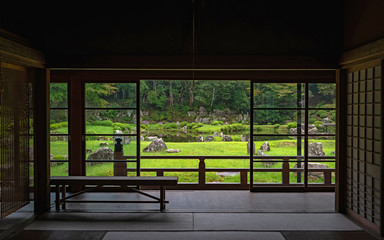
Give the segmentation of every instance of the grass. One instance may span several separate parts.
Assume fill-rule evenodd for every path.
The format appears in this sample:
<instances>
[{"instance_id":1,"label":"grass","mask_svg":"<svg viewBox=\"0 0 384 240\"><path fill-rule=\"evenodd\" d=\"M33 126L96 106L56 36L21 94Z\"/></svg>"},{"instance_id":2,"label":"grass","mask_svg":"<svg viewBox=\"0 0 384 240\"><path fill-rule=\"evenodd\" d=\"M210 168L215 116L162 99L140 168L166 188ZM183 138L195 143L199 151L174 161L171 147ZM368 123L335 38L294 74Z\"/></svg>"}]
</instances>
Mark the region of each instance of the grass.
<instances>
[{"instance_id":1,"label":"grass","mask_svg":"<svg viewBox=\"0 0 384 240\"><path fill-rule=\"evenodd\" d=\"M151 142L143 141L140 147L142 156L240 156L247 156L247 143L234 141L232 142L198 142L182 143L172 142L166 143L168 148L180 149L181 153L175 153L171 154L164 151L153 153L145 153L141 151ZM141 168L198 168L199 159L141 159ZM271 156L296 156L296 140L277 140L269 141L271 147L271 151L265 153ZM249 159L212 159L205 160L206 168L249 168ZM113 163L105 163L86 167L86 172L88 176L108 176L113 174ZM268 183L277 183L281 182L281 173L267 172L255 173L253 182ZM215 173L208 172L206 175L206 182L240 182L240 175L222 177ZM54 155L61 155L68 154L68 147L67 142L57 141L51 143L51 153ZM189 173L185 173L165 172L164 176L179 175L179 182L197 182L198 174L193 172ZM309 142L322 142L324 150L327 156L332 156L332 152L335 148L335 144L334 140L312 140ZM68 175L68 163L51 167L51 176L57 176ZM100 141L94 140L86 142L86 148L94 151L98 149L100 142L107 142L113 150L113 141ZM136 155L136 141L132 141L132 143L124 145L124 155ZM263 141L255 141L256 150L265 142ZM143 172L142 176L154 176L155 172ZM265 168L261 163L254 163L254 168ZM290 175L291 182L296 182L296 177L292 172ZM278 163L270 167L272 168L281 168L282 164ZM335 163L324 163L331 168L335 167ZM295 162L290 162L290 168L294 168ZM128 168L135 168L132 162ZM323 180L319 179L311 182L320 182Z\"/></svg>"}]
</instances>

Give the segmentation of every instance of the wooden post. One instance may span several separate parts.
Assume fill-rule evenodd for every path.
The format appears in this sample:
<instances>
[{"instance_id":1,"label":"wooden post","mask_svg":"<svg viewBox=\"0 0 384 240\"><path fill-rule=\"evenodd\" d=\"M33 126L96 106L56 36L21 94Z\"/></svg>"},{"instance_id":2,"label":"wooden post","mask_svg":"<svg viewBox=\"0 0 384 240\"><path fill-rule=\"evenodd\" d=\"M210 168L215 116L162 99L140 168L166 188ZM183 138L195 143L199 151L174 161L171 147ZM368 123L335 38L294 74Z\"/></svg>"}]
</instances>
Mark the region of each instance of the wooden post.
<instances>
[{"instance_id":1,"label":"wooden post","mask_svg":"<svg viewBox=\"0 0 384 240\"><path fill-rule=\"evenodd\" d=\"M198 184L200 185L204 185L206 183L205 176L206 175L205 170L205 159L203 158L199 158L199 175Z\"/></svg>"},{"instance_id":2,"label":"wooden post","mask_svg":"<svg viewBox=\"0 0 384 240\"><path fill-rule=\"evenodd\" d=\"M331 186L332 182L332 172L330 171L325 171L323 172L324 180L324 184L328 186Z\"/></svg>"},{"instance_id":3,"label":"wooden post","mask_svg":"<svg viewBox=\"0 0 384 240\"><path fill-rule=\"evenodd\" d=\"M158 170L157 172L157 176L164 176L164 171L162 170Z\"/></svg>"},{"instance_id":4,"label":"wooden post","mask_svg":"<svg viewBox=\"0 0 384 240\"><path fill-rule=\"evenodd\" d=\"M247 179L247 171L241 171L240 174L240 184L243 185L247 185L248 180Z\"/></svg>"},{"instance_id":5,"label":"wooden post","mask_svg":"<svg viewBox=\"0 0 384 240\"><path fill-rule=\"evenodd\" d=\"M34 210L36 214L41 214L50 210L50 164L49 160L50 153L49 118L49 85L50 79L49 70L36 70L36 77L33 82L34 115L35 132L34 133L34 158L35 163L34 172L34 179L35 193Z\"/></svg>"},{"instance_id":6,"label":"wooden post","mask_svg":"<svg viewBox=\"0 0 384 240\"><path fill-rule=\"evenodd\" d=\"M127 163L125 162L114 162L114 176L127 176ZM123 160L123 145L121 144L122 140L120 137L116 137L115 140L116 141L114 153L114 160Z\"/></svg>"},{"instance_id":7,"label":"wooden post","mask_svg":"<svg viewBox=\"0 0 384 240\"><path fill-rule=\"evenodd\" d=\"M282 184L285 185L289 185L290 178L289 175L290 174L289 169L289 159L285 158L283 160L282 180Z\"/></svg>"}]
</instances>

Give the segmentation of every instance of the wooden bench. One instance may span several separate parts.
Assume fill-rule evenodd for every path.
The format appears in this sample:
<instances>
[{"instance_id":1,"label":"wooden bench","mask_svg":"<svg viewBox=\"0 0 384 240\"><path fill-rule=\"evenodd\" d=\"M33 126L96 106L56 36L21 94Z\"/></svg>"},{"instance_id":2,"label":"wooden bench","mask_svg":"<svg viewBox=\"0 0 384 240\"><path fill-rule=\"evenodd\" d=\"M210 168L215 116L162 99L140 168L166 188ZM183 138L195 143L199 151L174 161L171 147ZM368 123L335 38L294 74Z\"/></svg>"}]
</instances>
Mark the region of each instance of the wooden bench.
<instances>
[{"instance_id":1,"label":"wooden bench","mask_svg":"<svg viewBox=\"0 0 384 240\"><path fill-rule=\"evenodd\" d=\"M66 203L74 202L81 203L159 203L161 211L165 210L165 204L170 202L165 200L165 194L166 186L177 185L178 177L139 177L117 176L98 177L96 176L59 176L57 177L51 177L50 184L56 186L56 198L55 203L56 207L56 211L60 211L60 205L64 210L66 207ZM143 195L152 199L151 201L118 201L96 200L68 200L86 192L93 192L101 190L105 186L118 186L127 191L133 191ZM135 187L138 186L160 186L160 198L141 191ZM71 185L96 185L96 187L88 188L78 192L73 193L67 197L66 187ZM60 196L60 191L61 193L61 199Z\"/></svg>"}]
</instances>

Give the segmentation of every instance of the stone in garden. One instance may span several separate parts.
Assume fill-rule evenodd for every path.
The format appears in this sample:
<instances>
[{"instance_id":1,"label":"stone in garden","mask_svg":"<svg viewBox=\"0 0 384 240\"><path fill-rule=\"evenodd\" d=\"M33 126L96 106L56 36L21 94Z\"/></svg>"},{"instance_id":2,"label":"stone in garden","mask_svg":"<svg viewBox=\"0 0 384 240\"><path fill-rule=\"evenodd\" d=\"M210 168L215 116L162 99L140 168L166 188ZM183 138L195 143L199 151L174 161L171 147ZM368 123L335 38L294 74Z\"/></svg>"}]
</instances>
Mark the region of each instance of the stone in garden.
<instances>
[{"instance_id":1,"label":"stone in garden","mask_svg":"<svg viewBox=\"0 0 384 240\"><path fill-rule=\"evenodd\" d=\"M241 135L241 141L243 142L247 141L247 137L245 135Z\"/></svg>"},{"instance_id":2,"label":"stone in garden","mask_svg":"<svg viewBox=\"0 0 384 240\"><path fill-rule=\"evenodd\" d=\"M330 168L328 166L324 164L318 163L309 162L308 165L308 169L326 169ZM308 178L312 180L316 180L324 177L324 173L322 172L308 172ZM304 169L304 162L301 163L301 168ZM294 168L297 168L297 164L295 164ZM297 173L294 174L297 175Z\"/></svg>"},{"instance_id":3,"label":"stone in garden","mask_svg":"<svg viewBox=\"0 0 384 240\"><path fill-rule=\"evenodd\" d=\"M314 127L308 130L308 134L312 135L313 134L318 134L319 132L318 133L318 128L316 127Z\"/></svg>"},{"instance_id":4,"label":"stone in garden","mask_svg":"<svg viewBox=\"0 0 384 240\"><path fill-rule=\"evenodd\" d=\"M140 141L144 141L144 137L142 136L140 136Z\"/></svg>"},{"instance_id":5,"label":"stone in garden","mask_svg":"<svg viewBox=\"0 0 384 240\"><path fill-rule=\"evenodd\" d=\"M291 135L297 135L298 134L297 129L298 128L290 128L289 131ZM301 130L301 134L304 134L305 133L303 127Z\"/></svg>"},{"instance_id":6,"label":"stone in garden","mask_svg":"<svg viewBox=\"0 0 384 240\"><path fill-rule=\"evenodd\" d=\"M214 137L214 136L213 136L210 135L206 136L204 141L206 142L210 142L213 141Z\"/></svg>"},{"instance_id":7,"label":"stone in garden","mask_svg":"<svg viewBox=\"0 0 384 240\"><path fill-rule=\"evenodd\" d=\"M260 150L264 151L262 152L269 151L270 151L270 146L268 142L267 141L261 145Z\"/></svg>"},{"instance_id":8,"label":"stone in garden","mask_svg":"<svg viewBox=\"0 0 384 240\"><path fill-rule=\"evenodd\" d=\"M94 152L93 152L88 156L87 160L113 160L114 156L114 154L113 150L108 147L103 147L101 148L100 148ZM92 165L99 164L95 162L90 162L86 164L90 166Z\"/></svg>"},{"instance_id":9,"label":"stone in garden","mask_svg":"<svg viewBox=\"0 0 384 240\"><path fill-rule=\"evenodd\" d=\"M205 116L207 114L207 110L203 107L201 106L199 109L199 115L201 116Z\"/></svg>"},{"instance_id":10,"label":"stone in garden","mask_svg":"<svg viewBox=\"0 0 384 240\"><path fill-rule=\"evenodd\" d=\"M203 142L204 140L202 135L198 135L200 136L196 137L196 142Z\"/></svg>"},{"instance_id":11,"label":"stone in garden","mask_svg":"<svg viewBox=\"0 0 384 240\"><path fill-rule=\"evenodd\" d=\"M266 159L264 158L259 160L263 161L267 161L266 162L262 162L262 165L265 167L269 167L273 164L276 164L273 159ZM257 156L270 156L266 154L262 151L262 150L258 150L257 152Z\"/></svg>"},{"instance_id":12,"label":"stone in garden","mask_svg":"<svg viewBox=\"0 0 384 240\"><path fill-rule=\"evenodd\" d=\"M167 147L163 139L162 138L158 138L160 139L153 140L148 146L143 149L143 152L155 152L160 151L164 149L167 149Z\"/></svg>"},{"instance_id":13,"label":"stone in garden","mask_svg":"<svg viewBox=\"0 0 384 240\"><path fill-rule=\"evenodd\" d=\"M215 137L219 137L220 135L216 132L214 132L213 135Z\"/></svg>"},{"instance_id":14,"label":"stone in garden","mask_svg":"<svg viewBox=\"0 0 384 240\"><path fill-rule=\"evenodd\" d=\"M159 139L158 137L154 136L150 137L152 136L149 136L145 138L145 141L153 141Z\"/></svg>"},{"instance_id":15,"label":"stone in garden","mask_svg":"<svg viewBox=\"0 0 384 240\"><path fill-rule=\"evenodd\" d=\"M99 142L99 147L103 147L108 145L109 144L105 142L101 142L100 144Z\"/></svg>"},{"instance_id":16,"label":"stone in garden","mask_svg":"<svg viewBox=\"0 0 384 240\"><path fill-rule=\"evenodd\" d=\"M247 148L247 153L250 154L250 139L248 139ZM253 154L255 154L255 144L253 141Z\"/></svg>"},{"instance_id":17,"label":"stone in garden","mask_svg":"<svg viewBox=\"0 0 384 240\"><path fill-rule=\"evenodd\" d=\"M221 177L228 177L240 175L239 174L238 172L218 172L215 174Z\"/></svg>"},{"instance_id":18,"label":"stone in garden","mask_svg":"<svg viewBox=\"0 0 384 240\"><path fill-rule=\"evenodd\" d=\"M86 149L86 153L92 153L92 150L90 149Z\"/></svg>"},{"instance_id":19,"label":"stone in garden","mask_svg":"<svg viewBox=\"0 0 384 240\"><path fill-rule=\"evenodd\" d=\"M182 151L178 149L177 149L167 149L166 152L169 153L178 153Z\"/></svg>"},{"instance_id":20,"label":"stone in garden","mask_svg":"<svg viewBox=\"0 0 384 240\"><path fill-rule=\"evenodd\" d=\"M198 123L202 122L202 117L198 116L197 116L195 120L196 123Z\"/></svg>"},{"instance_id":21,"label":"stone in garden","mask_svg":"<svg viewBox=\"0 0 384 240\"><path fill-rule=\"evenodd\" d=\"M321 142L318 142L314 143L309 143L308 146L308 155L311 156L325 156L325 152L323 151L323 147Z\"/></svg>"},{"instance_id":22,"label":"stone in garden","mask_svg":"<svg viewBox=\"0 0 384 240\"><path fill-rule=\"evenodd\" d=\"M50 160L53 160L54 159L54 155L52 154L50 154Z\"/></svg>"},{"instance_id":23,"label":"stone in garden","mask_svg":"<svg viewBox=\"0 0 384 240\"><path fill-rule=\"evenodd\" d=\"M223 135L223 140L221 141L233 141L233 140L230 135Z\"/></svg>"},{"instance_id":24,"label":"stone in garden","mask_svg":"<svg viewBox=\"0 0 384 240\"><path fill-rule=\"evenodd\" d=\"M180 128L181 130L186 131L187 130L187 126L182 127Z\"/></svg>"},{"instance_id":25,"label":"stone in garden","mask_svg":"<svg viewBox=\"0 0 384 240\"><path fill-rule=\"evenodd\" d=\"M210 120L210 118L204 118L200 121L204 124L208 124Z\"/></svg>"},{"instance_id":26,"label":"stone in garden","mask_svg":"<svg viewBox=\"0 0 384 240\"><path fill-rule=\"evenodd\" d=\"M321 120L325 123L331 123L331 120L327 117L328 118L324 118Z\"/></svg>"}]
</instances>

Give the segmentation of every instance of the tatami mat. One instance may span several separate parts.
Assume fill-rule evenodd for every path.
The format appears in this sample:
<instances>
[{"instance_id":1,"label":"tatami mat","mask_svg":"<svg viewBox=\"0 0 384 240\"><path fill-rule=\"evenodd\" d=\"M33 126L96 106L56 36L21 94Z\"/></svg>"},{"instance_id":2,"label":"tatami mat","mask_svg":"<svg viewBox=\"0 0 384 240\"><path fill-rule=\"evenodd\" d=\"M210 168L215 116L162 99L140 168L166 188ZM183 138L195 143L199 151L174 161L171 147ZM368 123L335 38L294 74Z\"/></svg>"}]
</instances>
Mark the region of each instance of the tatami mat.
<instances>
[{"instance_id":1,"label":"tatami mat","mask_svg":"<svg viewBox=\"0 0 384 240\"><path fill-rule=\"evenodd\" d=\"M334 213L314 214L304 213L300 214L286 213L271 213L267 214L263 213L107 213L50 213L44 215L25 229L28 230L72 230L127 231L139 231L143 230L154 231L188 231L192 230L205 231L229 231L233 230L250 231L352 231L358 231L362 229L340 214Z\"/></svg>"}]
</instances>

